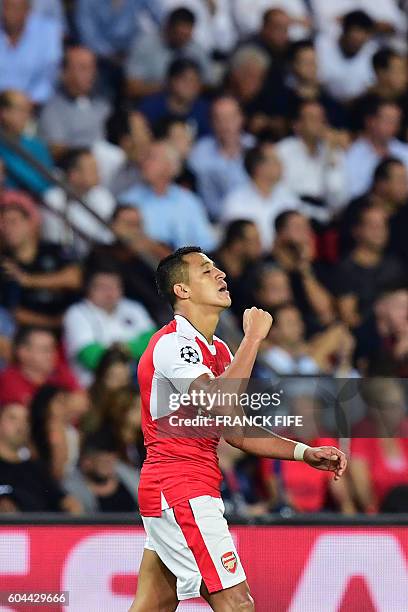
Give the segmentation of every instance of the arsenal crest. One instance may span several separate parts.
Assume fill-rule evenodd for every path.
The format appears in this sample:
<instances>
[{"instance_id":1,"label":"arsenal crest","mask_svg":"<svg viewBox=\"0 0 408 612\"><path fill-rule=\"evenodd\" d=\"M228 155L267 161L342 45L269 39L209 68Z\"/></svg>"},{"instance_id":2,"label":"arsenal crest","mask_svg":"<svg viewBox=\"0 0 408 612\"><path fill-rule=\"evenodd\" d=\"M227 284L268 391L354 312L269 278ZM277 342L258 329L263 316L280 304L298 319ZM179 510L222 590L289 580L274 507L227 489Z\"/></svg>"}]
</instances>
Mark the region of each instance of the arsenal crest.
<instances>
[{"instance_id":1,"label":"arsenal crest","mask_svg":"<svg viewBox=\"0 0 408 612\"><path fill-rule=\"evenodd\" d=\"M221 557L221 561L224 567L227 571L234 574L237 568L237 558L236 553L232 551L224 553Z\"/></svg>"}]
</instances>

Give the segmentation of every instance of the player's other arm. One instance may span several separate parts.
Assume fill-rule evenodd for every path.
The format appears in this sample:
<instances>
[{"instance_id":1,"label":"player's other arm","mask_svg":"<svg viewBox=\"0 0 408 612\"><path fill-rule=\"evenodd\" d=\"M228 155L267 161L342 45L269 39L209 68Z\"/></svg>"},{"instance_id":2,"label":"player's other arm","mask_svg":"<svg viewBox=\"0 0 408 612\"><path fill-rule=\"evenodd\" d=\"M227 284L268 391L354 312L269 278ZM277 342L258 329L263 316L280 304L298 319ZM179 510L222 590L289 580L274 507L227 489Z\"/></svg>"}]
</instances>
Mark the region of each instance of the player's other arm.
<instances>
[{"instance_id":1,"label":"player's other arm","mask_svg":"<svg viewBox=\"0 0 408 612\"><path fill-rule=\"evenodd\" d=\"M231 445L253 455L276 459L291 460L298 459L317 469L334 472L336 481L342 476L347 466L347 460L345 454L337 448L331 446L313 447L309 447L305 445L299 445L294 441L269 432L265 432L265 437L261 438L237 437L226 438L226 441ZM295 448L298 448L295 457Z\"/></svg>"}]
</instances>

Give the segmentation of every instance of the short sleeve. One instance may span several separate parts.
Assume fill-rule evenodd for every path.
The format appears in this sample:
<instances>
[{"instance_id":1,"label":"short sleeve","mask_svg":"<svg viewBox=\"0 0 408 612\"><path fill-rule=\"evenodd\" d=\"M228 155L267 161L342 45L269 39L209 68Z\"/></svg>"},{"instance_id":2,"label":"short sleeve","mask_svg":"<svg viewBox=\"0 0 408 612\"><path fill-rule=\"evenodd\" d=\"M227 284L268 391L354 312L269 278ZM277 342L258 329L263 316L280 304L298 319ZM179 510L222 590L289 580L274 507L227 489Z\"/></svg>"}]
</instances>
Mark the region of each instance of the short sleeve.
<instances>
[{"instance_id":1,"label":"short sleeve","mask_svg":"<svg viewBox=\"0 0 408 612\"><path fill-rule=\"evenodd\" d=\"M211 378L215 378L210 369L204 364L201 349L195 340L187 338L180 337L175 334L169 334L161 337L155 347L153 354L153 363L156 371L162 377L169 380L179 393L187 393L192 381L207 373Z\"/></svg>"}]
</instances>

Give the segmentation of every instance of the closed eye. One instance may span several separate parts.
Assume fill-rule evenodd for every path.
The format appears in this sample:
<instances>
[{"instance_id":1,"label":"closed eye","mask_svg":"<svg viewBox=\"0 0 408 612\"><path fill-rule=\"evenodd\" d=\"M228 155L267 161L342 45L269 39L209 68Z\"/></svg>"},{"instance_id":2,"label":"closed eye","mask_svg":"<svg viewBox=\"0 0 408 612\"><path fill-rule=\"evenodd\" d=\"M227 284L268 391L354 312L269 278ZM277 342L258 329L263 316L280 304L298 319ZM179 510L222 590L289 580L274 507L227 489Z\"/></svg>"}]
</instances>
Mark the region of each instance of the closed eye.
<instances>
[{"instance_id":1,"label":"closed eye","mask_svg":"<svg viewBox=\"0 0 408 612\"><path fill-rule=\"evenodd\" d=\"M203 273L205 274L209 274L211 271L212 270L207 270Z\"/></svg>"}]
</instances>

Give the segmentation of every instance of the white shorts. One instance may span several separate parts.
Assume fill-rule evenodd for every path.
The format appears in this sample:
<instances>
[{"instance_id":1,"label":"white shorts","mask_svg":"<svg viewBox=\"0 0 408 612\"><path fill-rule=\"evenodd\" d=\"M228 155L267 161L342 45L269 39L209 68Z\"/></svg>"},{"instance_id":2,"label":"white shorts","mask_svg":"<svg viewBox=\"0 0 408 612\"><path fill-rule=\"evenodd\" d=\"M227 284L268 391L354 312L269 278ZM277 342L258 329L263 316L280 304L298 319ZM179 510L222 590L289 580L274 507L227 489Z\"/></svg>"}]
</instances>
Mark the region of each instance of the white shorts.
<instances>
[{"instance_id":1,"label":"white shorts","mask_svg":"<svg viewBox=\"0 0 408 612\"><path fill-rule=\"evenodd\" d=\"M224 505L222 499L206 495L194 498L168 509L162 510L162 517L141 517L147 534L145 548L155 551L166 566L177 577L177 596L180 601L200 596L200 588L203 580L210 594L236 585L247 580L224 515Z\"/></svg>"}]
</instances>

